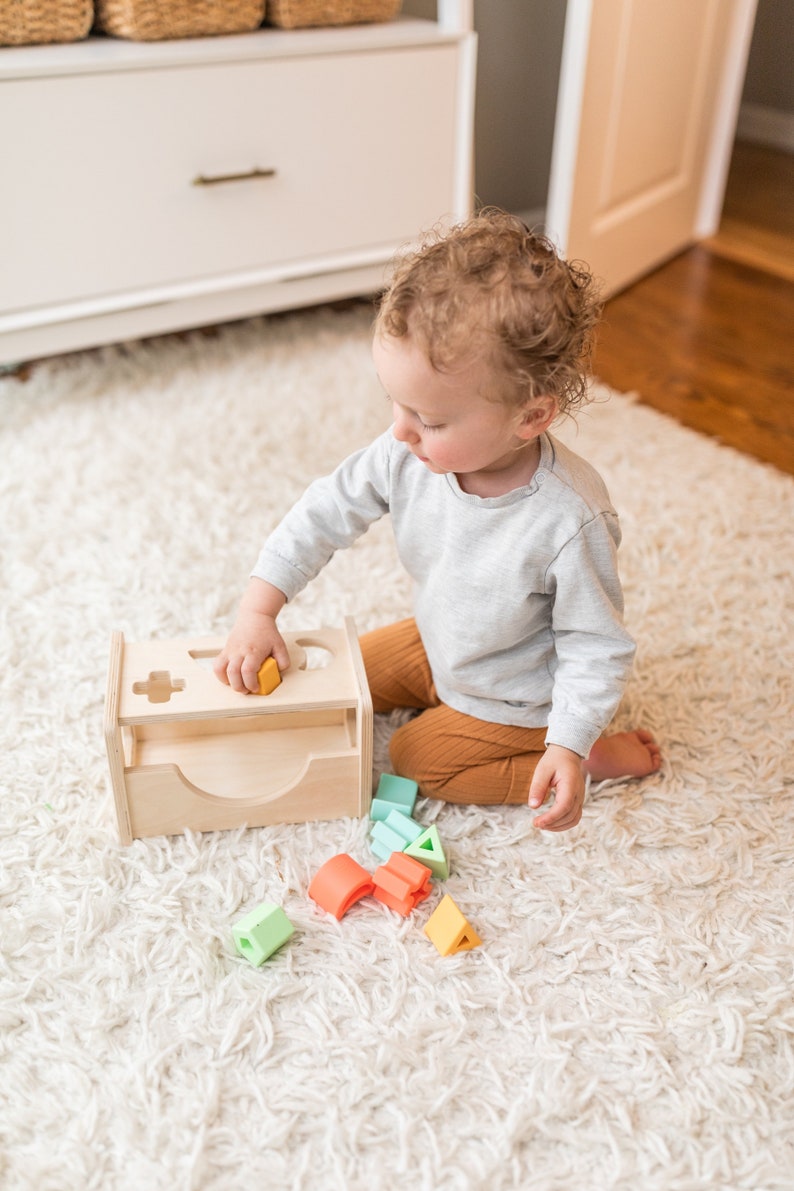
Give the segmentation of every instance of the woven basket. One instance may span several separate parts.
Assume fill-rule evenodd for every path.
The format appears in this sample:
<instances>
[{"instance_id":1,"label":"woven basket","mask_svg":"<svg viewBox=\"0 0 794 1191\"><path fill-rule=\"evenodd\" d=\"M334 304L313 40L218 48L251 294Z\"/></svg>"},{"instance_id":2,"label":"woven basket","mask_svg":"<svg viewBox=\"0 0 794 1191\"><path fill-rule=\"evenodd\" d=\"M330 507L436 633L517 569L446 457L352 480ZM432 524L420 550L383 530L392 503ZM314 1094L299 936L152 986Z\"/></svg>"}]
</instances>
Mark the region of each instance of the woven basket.
<instances>
[{"instance_id":1,"label":"woven basket","mask_svg":"<svg viewBox=\"0 0 794 1191\"><path fill-rule=\"evenodd\" d=\"M0 45L18 45L76 41L88 36L93 20L93 0L4 0L0 0Z\"/></svg>"},{"instance_id":2,"label":"woven basket","mask_svg":"<svg viewBox=\"0 0 794 1191\"><path fill-rule=\"evenodd\" d=\"M265 0L187 0L95 0L97 29L117 37L138 41L150 41L247 32L257 28L264 19Z\"/></svg>"},{"instance_id":3,"label":"woven basket","mask_svg":"<svg viewBox=\"0 0 794 1191\"><path fill-rule=\"evenodd\" d=\"M267 0L267 22L286 29L310 26L339 25L358 23L387 21L397 16L402 6L402 0Z\"/></svg>"}]
</instances>

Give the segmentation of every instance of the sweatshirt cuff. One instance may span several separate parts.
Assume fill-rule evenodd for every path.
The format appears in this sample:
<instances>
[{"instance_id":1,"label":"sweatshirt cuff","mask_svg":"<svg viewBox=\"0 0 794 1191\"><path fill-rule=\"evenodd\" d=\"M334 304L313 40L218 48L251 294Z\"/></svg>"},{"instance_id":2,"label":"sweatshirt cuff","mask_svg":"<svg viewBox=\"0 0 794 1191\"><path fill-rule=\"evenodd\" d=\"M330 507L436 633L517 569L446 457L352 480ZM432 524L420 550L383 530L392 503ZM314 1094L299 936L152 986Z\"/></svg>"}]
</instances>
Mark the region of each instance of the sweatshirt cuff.
<instances>
[{"instance_id":1,"label":"sweatshirt cuff","mask_svg":"<svg viewBox=\"0 0 794 1191\"><path fill-rule=\"evenodd\" d=\"M310 578L288 561L272 551L263 550L256 564L251 573L251 577L260 579L271 584L284 593L288 601L294 599L308 583Z\"/></svg>"},{"instance_id":2,"label":"sweatshirt cuff","mask_svg":"<svg viewBox=\"0 0 794 1191\"><path fill-rule=\"evenodd\" d=\"M558 714L553 713L550 717L545 742L547 747L552 744L567 748L586 759L595 743L602 734L602 730L597 726L578 717L566 713Z\"/></svg>"}]
</instances>

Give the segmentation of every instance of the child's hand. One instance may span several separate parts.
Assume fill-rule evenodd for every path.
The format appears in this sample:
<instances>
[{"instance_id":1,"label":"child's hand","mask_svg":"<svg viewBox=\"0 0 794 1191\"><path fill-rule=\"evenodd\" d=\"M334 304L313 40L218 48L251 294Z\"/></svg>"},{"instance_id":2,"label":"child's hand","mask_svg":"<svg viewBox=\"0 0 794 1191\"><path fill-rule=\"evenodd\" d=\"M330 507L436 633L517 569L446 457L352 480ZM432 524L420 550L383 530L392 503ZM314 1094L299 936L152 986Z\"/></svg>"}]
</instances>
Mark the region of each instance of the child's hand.
<instances>
[{"instance_id":1,"label":"child's hand","mask_svg":"<svg viewBox=\"0 0 794 1191\"><path fill-rule=\"evenodd\" d=\"M242 600L236 620L223 649L213 663L213 671L218 679L240 693L256 693L258 689L257 673L266 659L272 655L282 673L290 667L290 659L286 645L276 625L276 617L285 601L283 594L261 580L252 580Z\"/></svg>"},{"instance_id":2,"label":"child's hand","mask_svg":"<svg viewBox=\"0 0 794 1191\"><path fill-rule=\"evenodd\" d=\"M535 770L529 792L529 806L535 808L541 806L553 789L555 797L554 806L546 813L536 817L534 826L544 830L561 831L577 826L581 818L585 792L585 778L582 766L582 758L570 750L558 745L549 745Z\"/></svg>"}]
</instances>

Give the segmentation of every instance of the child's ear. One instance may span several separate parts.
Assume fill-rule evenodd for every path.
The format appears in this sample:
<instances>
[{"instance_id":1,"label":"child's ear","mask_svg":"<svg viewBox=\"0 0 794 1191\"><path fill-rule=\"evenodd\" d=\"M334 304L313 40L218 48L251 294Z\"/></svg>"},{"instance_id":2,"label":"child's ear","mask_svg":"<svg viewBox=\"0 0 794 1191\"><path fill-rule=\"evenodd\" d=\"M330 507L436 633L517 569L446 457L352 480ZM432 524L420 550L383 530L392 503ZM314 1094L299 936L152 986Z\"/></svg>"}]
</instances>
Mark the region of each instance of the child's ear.
<instances>
[{"instance_id":1,"label":"child's ear","mask_svg":"<svg viewBox=\"0 0 794 1191\"><path fill-rule=\"evenodd\" d=\"M548 394L532 399L522 410L516 432L518 436L527 440L536 437L545 431L551 425L558 413L558 407L556 399L553 395Z\"/></svg>"}]
</instances>

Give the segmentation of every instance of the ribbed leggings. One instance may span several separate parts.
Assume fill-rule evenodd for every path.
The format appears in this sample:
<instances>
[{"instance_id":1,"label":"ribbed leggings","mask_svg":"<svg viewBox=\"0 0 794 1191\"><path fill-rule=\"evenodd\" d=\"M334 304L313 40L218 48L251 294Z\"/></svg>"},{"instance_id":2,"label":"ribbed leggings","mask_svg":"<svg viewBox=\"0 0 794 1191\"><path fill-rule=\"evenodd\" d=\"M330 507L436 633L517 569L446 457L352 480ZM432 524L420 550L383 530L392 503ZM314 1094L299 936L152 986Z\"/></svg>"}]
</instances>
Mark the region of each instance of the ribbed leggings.
<instances>
[{"instance_id":1,"label":"ribbed leggings","mask_svg":"<svg viewBox=\"0 0 794 1191\"><path fill-rule=\"evenodd\" d=\"M531 778L545 747L545 728L523 728L490 723L457 711L439 702L426 655L415 621L411 618L363 635L360 642L375 711L383 713L399 708L416 708L421 713L395 731L390 741L390 754L395 774L417 781L423 796L459 803L486 804L526 804Z\"/></svg>"}]
</instances>

